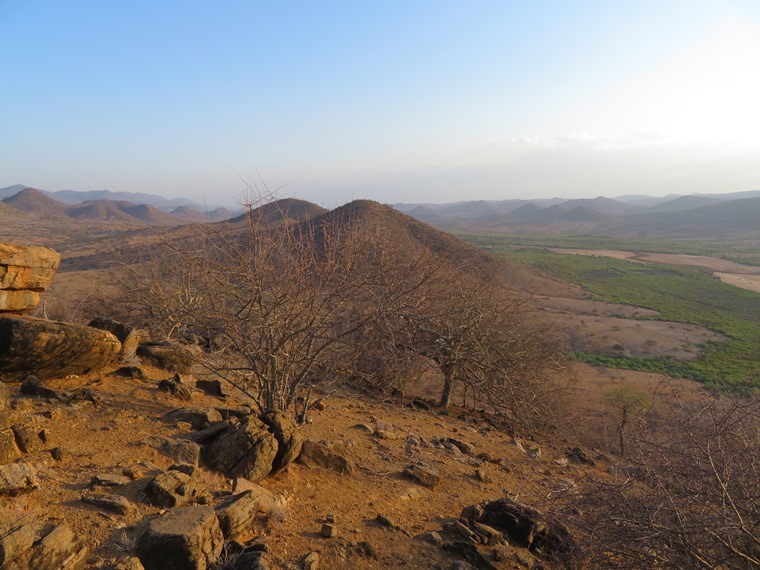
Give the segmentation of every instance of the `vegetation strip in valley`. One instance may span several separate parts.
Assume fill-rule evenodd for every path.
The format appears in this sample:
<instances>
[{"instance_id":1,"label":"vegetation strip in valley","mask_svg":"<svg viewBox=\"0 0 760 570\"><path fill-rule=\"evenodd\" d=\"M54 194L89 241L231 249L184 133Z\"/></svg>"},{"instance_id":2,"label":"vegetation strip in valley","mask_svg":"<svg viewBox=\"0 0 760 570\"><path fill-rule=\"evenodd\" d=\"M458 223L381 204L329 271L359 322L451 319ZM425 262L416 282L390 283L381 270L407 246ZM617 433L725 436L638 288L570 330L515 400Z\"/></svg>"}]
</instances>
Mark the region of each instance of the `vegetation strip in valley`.
<instances>
[{"instance_id":1,"label":"vegetation strip in valley","mask_svg":"<svg viewBox=\"0 0 760 570\"><path fill-rule=\"evenodd\" d=\"M580 352L575 355L578 359L607 366L664 372L701 381L710 386L725 383L738 386L747 383L756 388L758 383L757 376L760 363L760 294L730 286L713 277L708 270L695 267L643 264L608 258L568 255L536 250L504 250L504 255L541 271L580 285L605 301L649 308L661 313L656 319L682 322L703 326L727 336L727 341L702 347L705 351L696 361L686 363L669 358L647 359L621 356L605 357Z\"/></svg>"},{"instance_id":2,"label":"vegetation strip in valley","mask_svg":"<svg viewBox=\"0 0 760 570\"><path fill-rule=\"evenodd\" d=\"M483 234L456 233L461 239L484 249L497 250L514 246L583 249L608 249L639 252L696 255L713 256L748 265L755 265L760 263L758 248L745 245L710 242L692 239L668 240L657 238L641 238L594 235L567 235Z\"/></svg>"}]
</instances>

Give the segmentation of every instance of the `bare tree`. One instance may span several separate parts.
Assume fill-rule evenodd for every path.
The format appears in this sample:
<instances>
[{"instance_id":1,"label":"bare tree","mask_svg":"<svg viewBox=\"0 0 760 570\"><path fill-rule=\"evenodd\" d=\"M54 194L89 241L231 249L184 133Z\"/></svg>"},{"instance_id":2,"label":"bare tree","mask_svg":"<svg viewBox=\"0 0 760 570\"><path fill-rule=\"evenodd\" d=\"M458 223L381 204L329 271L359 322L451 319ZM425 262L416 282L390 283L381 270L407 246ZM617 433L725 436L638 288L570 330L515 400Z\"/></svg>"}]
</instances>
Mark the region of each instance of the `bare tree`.
<instances>
[{"instance_id":1,"label":"bare tree","mask_svg":"<svg viewBox=\"0 0 760 570\"><path fill-rule=\"evenodd\" d=\"M201 226L197 233L173 238L149 264L134 269L131 296L148 311L147 317L162 326L165 335L191 334L211 348L198 362L210 371L223 376L251 397L261 410L288 410L318 372L325 373L341 360L339 353L345 348L342 341L358 328L365 317L356 307L365 283L365 252L348 227L320 228L319 234L307 225L296 223L283 214L277 222L272 222L271 207L264 211L259 204L248 204L245 218L233 224Z\"/></svg>"}]
</instances>

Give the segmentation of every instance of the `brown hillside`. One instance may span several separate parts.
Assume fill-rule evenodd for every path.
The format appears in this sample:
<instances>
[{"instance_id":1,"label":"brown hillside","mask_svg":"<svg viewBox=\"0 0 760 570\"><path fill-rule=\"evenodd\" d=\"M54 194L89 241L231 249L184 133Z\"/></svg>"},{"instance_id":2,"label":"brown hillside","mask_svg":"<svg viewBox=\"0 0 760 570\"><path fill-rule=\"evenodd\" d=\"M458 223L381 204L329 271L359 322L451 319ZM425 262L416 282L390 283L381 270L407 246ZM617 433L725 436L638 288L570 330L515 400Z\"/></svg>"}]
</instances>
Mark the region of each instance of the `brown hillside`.
<instances>
[{"instance_id":1,"label":"brown hillside","mask_svg":"<svg viewBox=\"0 0 760 570\"><path fill-rule=\"evenodd\" d=\"M400 212L392 207L368 200L357 200L315 218L303 224L304 231L323 232L325 228L360 227L376 235L378 244L384 243L393 250L408 252L410 257L418 256L427 252L436 256L441 256L467 272L483 275L491 274L495 271L504 271L508 281L514 288L528 288L533 286L534 278L530 271L523 267L493 256L451 235Z\"/></svg>"},{"instance_id":2,"label":"brown hillside","mask_svg":"<svg viewBox=\"0 0 760 570\"><path fill-rule=\"evenodd\" d=\"M14 209L44 216L67 216L67 207L63 204L47 196L38 190L31 188L27 188L14 195L4 199L3 202Z\"/></svg>"}]
</instances>

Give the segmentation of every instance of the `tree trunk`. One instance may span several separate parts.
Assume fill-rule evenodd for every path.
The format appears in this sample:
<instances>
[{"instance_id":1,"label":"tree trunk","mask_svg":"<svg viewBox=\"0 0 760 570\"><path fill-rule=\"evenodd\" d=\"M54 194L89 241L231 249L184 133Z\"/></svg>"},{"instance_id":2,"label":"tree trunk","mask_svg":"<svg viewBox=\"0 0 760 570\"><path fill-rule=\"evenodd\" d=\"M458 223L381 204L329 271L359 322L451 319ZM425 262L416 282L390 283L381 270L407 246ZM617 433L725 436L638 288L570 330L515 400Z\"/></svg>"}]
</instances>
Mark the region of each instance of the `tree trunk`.
<instances>
[{"instance_id":1,"label":"tree trunk","mask_svg":"<svg viewBox=\"0 0 760 570\"><path fill-rule=\"evenodd\" d=\"M444 377L444 381L439 406L445 408L449 407L451 401L451 397L453 389L453 375L452 370L448 369L443 369Z\"/></svg>"}]
</instances>

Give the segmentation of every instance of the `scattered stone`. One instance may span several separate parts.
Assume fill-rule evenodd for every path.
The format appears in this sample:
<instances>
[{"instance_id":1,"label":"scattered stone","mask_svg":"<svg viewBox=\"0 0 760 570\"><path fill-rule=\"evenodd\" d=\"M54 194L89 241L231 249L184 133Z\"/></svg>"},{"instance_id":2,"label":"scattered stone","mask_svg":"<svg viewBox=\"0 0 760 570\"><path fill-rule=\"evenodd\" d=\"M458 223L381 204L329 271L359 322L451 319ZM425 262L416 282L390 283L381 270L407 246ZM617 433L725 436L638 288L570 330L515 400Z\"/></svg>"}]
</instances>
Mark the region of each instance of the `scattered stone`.
<instances>
[{"instance_id":1,"label":"scattered stone","mask_svg":"<svg viewBox=\"0 0 760 570\"><path fill-rule=\"evenodd\" d=\"M438 473L430 469L417 465L409 465L402 473L403 476L421 485L431 489L434 489L440 481L440 477Z\"/></svg>"},{"instance_id":2,"label":"scattered stone","mask_svg":"<svg viewBox=\"0 0 760 570\"><path fill-rule=\"evenodd\" d=\"M136 350L140 340L140 333L129 325L100 316L96 316L87 326L110 332L121 342L121 349L117 357L123 362L128 362L134 358L136 354Z\"/></svg>"},{"instance_id":3,"label":"scattered stone","mask_svg":"<svg viewBox=\"0 0 760 570\"><path fill-rule=\"evenodd\" d=\"M434 531L427 531L414 537L415 539L432 544L437 547L443 547L444 541L439 533Z\"/></svg>"},{"instance_id":4,"label":"scattered stone","mask_svg":"<svg viewBox=\"0 0 760 570\"><path fill-rule=\"evenodd\" d=\"M89 402L96 406L100 403L100 397L95 394L90 388L78 388L69 393L61 394L60 396L60 400L65 403L72 406L79 402Z\"/></svg>"},{"instance_id":5,"label":"scattered stone","mask_svg":"<svg viewBox=\"0 0 760 570\"><path fill-rule=\"evenodd\" d=\"M501 463L501 459L494 457L491 453L487 452L481 452L475 458L481 461L491 463Z\"/></svg>"},{"instance_id":6,"label":"scattered stone","mask_svg":"<svg viewBox=\"0 0 760 570\"><path fill-rule=\"evenodd\" d=\"M0 465L15 461L21 454L21 453L16 444L14 433L12 429L8 428L0 429Z\"/></svg>"},{"instance_id":7,"label":"scattered stone","mask_svg":"<svg viewBox=\"0 0 760 570\"><path fill-rule=\"evenodd\" d=\"M15 496L16 495L29 492L39 488L39 482L36 470L32 465L24 463L12 463L14 464L0 465L0 496L5 495Z\"/></svg>"},{"instance_id":8,"label":"scattered stone","mask_svg":"<svg viewBox=\"0 0 760 570\"><path fill-rule=\"evenodd\" d=\"M123 377L141 380L145 380L146 376L144 372L141 368L137 366L132 365L130 366L123 366L114 371L114 374Z\"/></svg>"},{"instance_id":9,"label":"scattered stone","mask_svg":"<svg viewBox=\"0 0 760 570\"><path fill-rule=\"evenodd\" d=\"M337 472L342 475L349 475L353 473L354 469L354 465L351 460L331 449L327 444L306 439L303 443L301 453L298 458L298 462L310 467L320 467Z\"/></svg>"},{"instance_id":10,"label":"scattered stone","mask_svg":"<svg viewBox=\"0 0 760 570\"><path fill-rule=\"evenodd\" d=\"M554 460L554 463L563 467L568 465L569 464L569 460L565 457L561 457Z\"/></svg>"},{"instance_id":11,"label":"scattered stone","mask_svg":"<svg viewBox=\"0 0 760 570\"><path fill-rule=\"evenodd\" d=\"M429 411L431 408L430 404L429 404L423 400L418 398L416 398L412 400L411 405L415 408L424 411Z\"/></svg>"},{"instance_id":12,"label":"scattered stone","mask_svg":"<svg viewBox=\"0 0 760 570\"><path fill-rule=\"evenodd\" d=\"M257 513L267 511L270 505L263 505L260 497L253 491L247 491L240 494L232 496L218 504L215 508L220 527L226 540L233 540L245 531L250 529Z\"/></svg>"},{"instance_id":13,"label":"scattered stone","mask_svg":"<svg viewBox=\"0 0 760 570\"><path fill-rule=\"evenodd\" d=\"M129 477L122 475L106 473L99 474L96 474L92 479L90 485L91 488L96 486L109 487L118 487L127 485L131 483L131 479Z\"/></svg>"},{"instance_id":14,"label":"scattered stone","mask_svg":"<svg viewBox=\"0 0 760 570\"><path fill-rule=\"evenodd\" d=\"M188 388L183 385L179 373L176 373L173 378L161 380L158 385L158 389L162 391L167 391L175 398L188 401L192 399L192 395Z\"/></svg>"},{"instance_id":15,"label":"scattered stone","mask_svg":"<svg viewBox=\"0 0 760 570\"><path fill-rule=\"evenodd\" d=\"M365 423L360 423L353 425L352 428L363 431L370 434L374 433L374 428L371 426Z\"/></svg>"},{"instance_id":16,"label":"scattered stone","mask_svg":"<svg viewBox=\"0 0 760 570\"><path fill-rule=\"evenodd\" d=\"M277 453L277 441L262 422L253 416L248 416L238 428L231 426L208 444L203 451L204 462L210 467L232 478L237 477L243 477L254 482L260 481L272 471L273 462Z\"/></svg>"},{"instance_id":17,"label":"scattered stone","mask_svg":"<svg viewBox=\"0 0 760 570\"><path fill-rule=\"evenodd\" d=\"M133 505L123 496L114 494L102 493L84 492L81 498L83 502L92 504L118 514L123 515L129 515L134 509Z\"/></svg>"},{"instance_id":18,"label":"scattered stone","mask_svg":"<svg viewBox=\"0 0 760 570\"><path fill-rule=\"evenodd\" d=\"M136 354L147 364L172 372L184 374L192 372L193 366L196 358L191 350L182 345L165 342L150 342L139 344L136 350Z\"/></svg>"},{"instance_id":19,"label":"scattered stone","mask_svg":"<svg viewBox=\"0 0 760 570\"><path fill-rule=\"evenodd\" d=\"M333 538L337 536L337 528L331 524L326 523L321 526L320 535L324 538Z\"/></svg>"},{"instance_id":20,"label":"scattered stone","mask_svg":"<svg viewBox=\"0 0 760 570\"><path fill-rule=\"evenodd\" d=\"M461 440L454 438L445 438L444 442L455 447L463 454L472 456L475 455L473 446Z\"/></svg>"},{"instance_id":21,"label":"scattered stone","mask_svg":"<svg viewBox=\"0 0 760 570\"><path fill-rule=\"evenodd\" d=\"M574 447L568 451L566 455L568 460L572 461L574 463L583 464L591 466L595 466L595 462L586 452L586 451L579 447Z\"/></svg>"},{"instance_id":22,"label":"scattered stone","mask_svg":"<svg viewBox=\"0 0 760 570\"><path fill-rule=\"evenodd\" d=\"M64 377L68 375L79 375L94 371L100 370L113 360L120 348L120 342L108 332L84 326L29 317L7 316L0 316L0 374L7 380L21 380L31 373L41 379Z\"/></svg>"},{"instance_id":23,"label":"scattered stone","mask_svg":"<svg viewBox=\"0 0 760 570\"><path fill-rule=\"evenodd\" d=\"M171 423L183 422L187 422L191 424L192 428L198 430L207 428L212 425L222 421L222 416L219 411L213 408L181 408L165 414L162 419Z\"/></svg>"},{"instance_id":24,"label":"scattered stone","mask_svg":"<svg viewBox=\"0 0 760 570\"><path fill-rule=\"evenodd\" d=\"M335 519L334 515L330 514L327 514L325 518L325 522L330 523L335 523Z\"/></svg>"},{"instance_id":25,"label":"scattered stone","mask_svg":"<svg viewBox=\"0 0 760 570\"><path fill-rule=\"evenodd\" d=\"M189 464L194 466L198 466L201 451L200 446L195 442L184 439L165 439L158 448L158 451L167 457L177 462Z\"/></svg>"},{"instance_id":26,"label":"scattered stone","mask_svg":"<svg viewBox=\"0 0 760 570\"><path fill-rule=\"evenodd\" d=\"M155 506L162 507L180 507L197 501L208 492L198 481L196 476L174 470L170 470L156 475L146 488L145 495L149 502Z\"/></svg>"},{"instance_id":27,"label":"scattered stone","mask_svg":"<svg viewBox=\"0 0 760 570\"><path fill-rule=\"evenodd\" d=\"M62 461L64 457L64 453L61 447L56 447L51 449L50 448L49 452L52 458L56 461Z\"/></svg>"},{"instance_id":28,"label":"scattered stone","mask_svg":"<svg viewBox=\"0 0 760 570\"><path fill-rule=\"evenodd\" d=\"M298 559L298 565L301 570L319 570L320 558L319 553L315 551L309 553L304 555Z\"/></svg>"},{"instance_id":29,"label":"scattered stone","mask_svg":"<svg viewBox=\"0 0 760 570\"><path fill-rule=\"evenodd\" d=\"M29 374L24 377L21 386L21 393L27 395L53 399L60 399L58 392L45 386L36 376Z\"/></svg>"},{"instance_id":30,"label":"scattered stone","mask_svg":"<svg viewBox=\"0 0 760 570\"><path fill-rule=\"evenodd\" d=\"M527 452L528 456L534 459L541 459L542 455L542 452L540 448L536 446L537 447L532 447L527 450Z\"/></svg>"},{"instance_id":31,"label":"scattered stone","mask_svg":"<svg viewBox=\"0 0 760 570\"><path fill-rule=\"evenodd\" d=\"M195 384L196 387L209 395L224 398L229 397L229 394L220 380L197 380Z\"/></svg>"},{"instance_id":32,"label":"scattered stone","mask_svg":"<svg viewBox=\"0 0 760 570\"><path fill-rule=\"evenodd\" d=\"M300 455L303 443L303 439L293 418L283 412L271 411L260 416L260 420L266 425L277 441L277 452L272 465L271 475L277 474L285 469Z\"/></svg>"},{"instance_id":33,"label":"scattered stone","mask_svg":"<svg viewBox=\"0 0 760 570\"><path fill-rule=\"evenodd\" d=\"M80 545L71 529L65 523L61 523L56 526L34 546L32 555L29 564L29 568L72 570L85 569L88 549Z\"/></svg>"},{"instance_id":34,"label":"scattered stone","mask_svg":"<svg viewBox=\"0 0 760 570\"><path fill-rule=\"evenodd\" d=\"M137 555L146 570L177 570L194 569L203 570L214 565L222 552L224 539L213 509L208 506L192 506L173 509L165 514L149 522L145 531L138 537L136 547Z\"/></svg>"},{"instance_id":35,"label":"scattered stone","mask_svg":"<svg viewBox=\"0 0 760 570\"><path fill-rule=\"evenodd\" d=\"M527 453L521 441L520 440L516 438L512 438L511 444L515 446L519 451L523 453Z\"/></svg>"},{"instance_id":36,"label":"scattered stone","mask_svg":"<svg viewBox=\"0 0 760 570\"><path fill-rule=\"evenodd\" d=\"M47 435L45 430L30 423L12 425L12 429L18 448L24 453L32 453L40 450L45 447Z\"/></svg>"},{"instance_id":37,"label":"scattered stone","mask_svg":"<svg viewBox=\"0 0 760 570\"><path fill-rule=\"evenodd\" d=\"M475 478L484 483L489 484L493 482L493 480L483 469L477 468L475 470Z\"/></svg>"},{"instance_id":38,"label":"scattered stone","mask_svg":"<svg viewBox=\"0 0 760 570\"><path fill-rule=\"evenodd\" d=\"M324 401L320 398L311 404L311 408L317 411L323 411L326 409L326 405Z\"/></svg>"},{"instance_id":39,"label":"scattered stone","mask_svg":"<svg viewBox=\"0 0 760 570\"><path fill-rule=\"evenodd\" d=\"M476 567L466 561L462 560L458 560L453 563L450 570L478 570Z\"/></svg>"}]
</instances>

